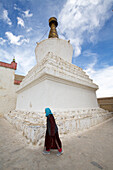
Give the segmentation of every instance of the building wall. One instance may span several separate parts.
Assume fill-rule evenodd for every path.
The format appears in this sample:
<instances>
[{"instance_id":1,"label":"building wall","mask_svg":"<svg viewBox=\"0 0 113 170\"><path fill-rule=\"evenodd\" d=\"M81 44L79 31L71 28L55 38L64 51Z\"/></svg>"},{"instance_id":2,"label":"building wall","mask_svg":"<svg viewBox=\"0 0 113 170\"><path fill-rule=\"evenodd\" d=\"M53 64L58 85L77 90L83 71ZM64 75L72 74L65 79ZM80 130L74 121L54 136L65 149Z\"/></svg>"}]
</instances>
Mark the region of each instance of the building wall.
<instances>
[{"instance_id":1,"label":"building wall","mask_svg":"<svg viewBox=\"0 0 113 170\"><path fill-rule=\"evenodd\" d=\"M107 97L105 98L98 98L98 103L100 107L111 112L113 112L113 97Z\"/></svg>"},{"instance_id":2,"label":"building wall","mask_svg":"<svg viewBox=\"0 0 113 170\"><path fill-rule=\"evenodd\" d=\"M15 92L18 87L18 85L14 85L14 78L15 70L10 68L2 67L0 67L0 114L2 114L2 115L14 109L15 109L16 105L16 100L17 96L16 92Z\"/></svg>"}]
</instances>

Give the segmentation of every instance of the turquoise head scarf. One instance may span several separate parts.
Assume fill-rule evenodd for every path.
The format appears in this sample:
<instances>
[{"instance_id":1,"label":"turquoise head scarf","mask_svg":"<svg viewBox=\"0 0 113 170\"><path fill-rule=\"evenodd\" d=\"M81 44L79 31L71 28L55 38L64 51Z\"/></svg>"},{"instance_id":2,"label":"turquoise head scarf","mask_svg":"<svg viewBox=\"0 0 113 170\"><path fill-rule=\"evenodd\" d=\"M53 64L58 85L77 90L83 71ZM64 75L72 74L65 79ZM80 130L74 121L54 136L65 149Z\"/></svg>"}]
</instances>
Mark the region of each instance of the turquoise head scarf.
<instances>
[{"instance_id":1,"label":"turquoise head scarf","mask_svg":"<svg viewBox=\"0 0 113 170\"><path fill-rule=\"evenodd\" d=\"M48 108L45 109L46 115L47 118L49 115L50 114L52 114L51 110Z\"/></svg>"}]
</instances>

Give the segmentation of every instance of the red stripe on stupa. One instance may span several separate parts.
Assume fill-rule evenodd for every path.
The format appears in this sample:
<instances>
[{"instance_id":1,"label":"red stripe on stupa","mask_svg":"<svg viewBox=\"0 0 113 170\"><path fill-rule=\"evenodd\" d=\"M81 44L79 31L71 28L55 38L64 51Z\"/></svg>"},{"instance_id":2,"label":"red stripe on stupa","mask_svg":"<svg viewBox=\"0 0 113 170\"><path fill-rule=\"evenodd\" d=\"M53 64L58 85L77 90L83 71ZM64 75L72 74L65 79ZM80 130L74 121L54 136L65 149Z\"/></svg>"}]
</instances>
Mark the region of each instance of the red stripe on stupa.
<instances>
[{"instance_id":1,"label":"red stripe on stupa","mask_svg":"<svg viewBox=\"0 0 113 170\"><path fill-rule=\"evenodd\" d=\"M23 81L15 80L14 80L14 84L21 85L19 84Z\"/></svg>"}]
</instances>

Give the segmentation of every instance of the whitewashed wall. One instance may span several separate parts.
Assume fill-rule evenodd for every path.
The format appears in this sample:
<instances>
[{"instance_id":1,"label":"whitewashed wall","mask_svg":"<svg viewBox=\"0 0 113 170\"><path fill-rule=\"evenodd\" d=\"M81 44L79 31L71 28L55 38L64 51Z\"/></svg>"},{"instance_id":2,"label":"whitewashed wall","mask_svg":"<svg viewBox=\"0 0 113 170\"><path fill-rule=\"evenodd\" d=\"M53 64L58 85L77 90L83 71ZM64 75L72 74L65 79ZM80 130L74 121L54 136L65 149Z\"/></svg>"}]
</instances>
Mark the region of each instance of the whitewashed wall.
<instances>
[{"instance_id":1,"label":"whitewashed wall","mask_svg":"<svg viewBox=\"0 0 113 170\"><path fill-rule=\"evenodd\" d=\"M87 87L86 88L79 85L72 83L66 84L65 85L63 81L59 83L58 80L60 79L58 79L54 81L54 77L53 76L53 80L45 80L39 83L37 80L37 84L29 88L27 88L19 93L18 94L16 110L31 111L42 111L45 107L49 107L53 109L59 109L78 108L87 108L98 107L95 90Z\"/></svg>"},{"instance_id":2,"label":"whitewashed wall","mask_svg":"<svg viewBox=\"0 0 113 170\"><path fill-rule=\"evenodd\" d=\"M31 69L28 73L25 78L22 82L17 91L18 96L17 99L17 103L16 108L17 110L28 111L43 111L44 107L49 107L55 110L56 109L80 108L94 108L98 107L96 95L96 91L98 87L89 77L82 69L72 64L57 56L54 56L53 53L48 53L42 61Z\"/></svg>"},{"instance_id":3,"label":"whitewashed wall","mask_svg":"<svg viewBox=\"0 0 113 170\"><path fill-rule=\"evenodd\" d=\"M16 94L16 90L18 86L16 85L14 85L14 78L15 70L13 69L8 68L4 67L0 67L0 114L2 114L2 115L10 111L15 109L16 105L16 100L17 96Z\"/></svg>"},{"instance_id":4,"label":"whitewashed wall","mask_svg":"<svg viewBox=\"0 0 113 170\"><path fill-rule=\"evenodd\" d=\"M54 38L51 38L44 40L39 43L37 43L37 45L35 49L35 53L37 62L38 64L48 53L48 52L60 57L66 61L70 63L72 62L73 48L69 41L63 40L64 39Z\"/></svg>"}]
</instances>

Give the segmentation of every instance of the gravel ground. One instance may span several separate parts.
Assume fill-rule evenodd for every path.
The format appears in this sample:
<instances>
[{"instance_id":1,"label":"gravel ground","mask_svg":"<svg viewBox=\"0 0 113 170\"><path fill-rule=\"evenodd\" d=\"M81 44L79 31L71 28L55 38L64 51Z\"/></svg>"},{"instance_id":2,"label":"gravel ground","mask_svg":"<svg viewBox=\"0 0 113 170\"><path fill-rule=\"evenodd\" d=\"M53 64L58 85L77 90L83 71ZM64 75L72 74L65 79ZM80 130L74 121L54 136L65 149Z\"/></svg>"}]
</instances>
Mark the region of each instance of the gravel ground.
<instances>
[{"instance_id":1,"label":"gravel ground","mask_svg":"<svg viewBox=\"0 0 113 170\"><path fill-rule=\"evenodd\" d=\"M101 124L89 129L89 130L80 133L76 135L69 135L61 136L61 138L63 145L64 154L59 157L56 156L57 151L51 151L51 155L44 155L42 154L43 146L32 146L27 144L25 139L20 132L13 128L13 126L2 117L0 117L0 170L61 170L97 170L101 169L108 170L113 170L113 118L112 118Z\"/></svg>"}]
</instances>

